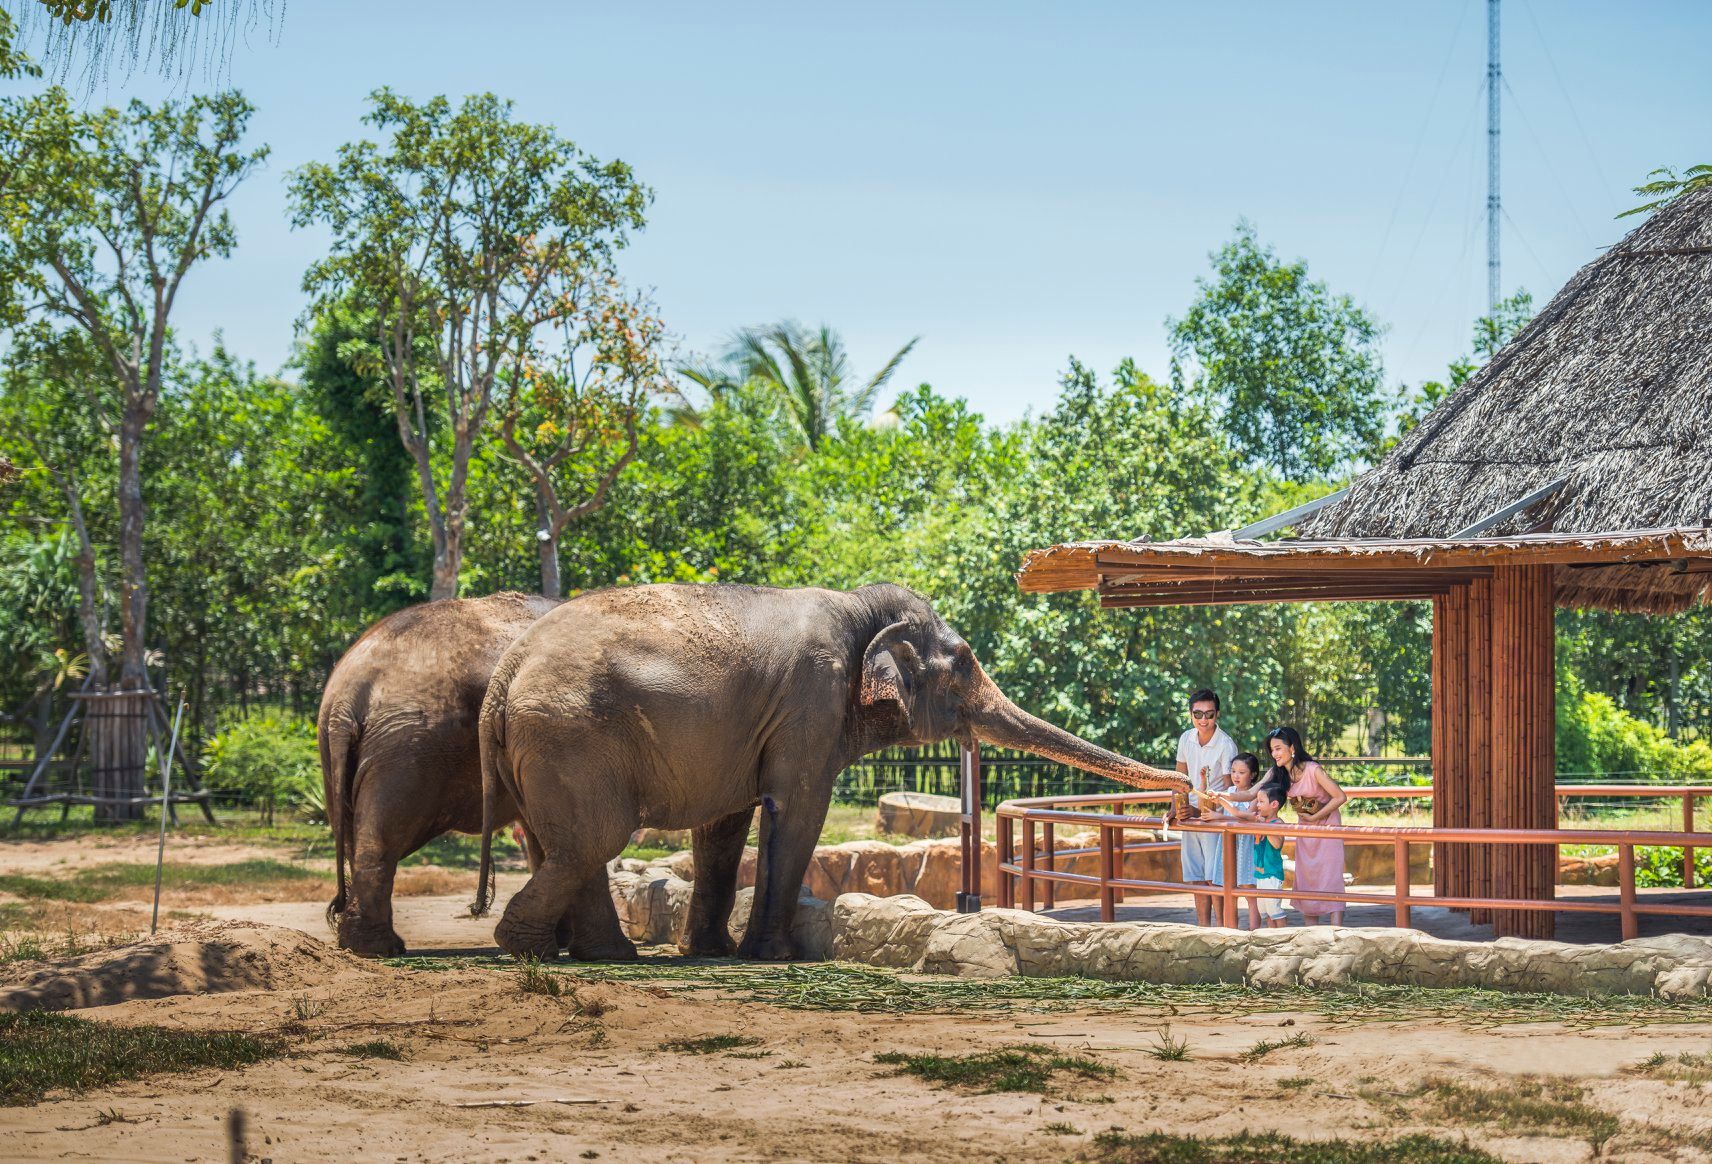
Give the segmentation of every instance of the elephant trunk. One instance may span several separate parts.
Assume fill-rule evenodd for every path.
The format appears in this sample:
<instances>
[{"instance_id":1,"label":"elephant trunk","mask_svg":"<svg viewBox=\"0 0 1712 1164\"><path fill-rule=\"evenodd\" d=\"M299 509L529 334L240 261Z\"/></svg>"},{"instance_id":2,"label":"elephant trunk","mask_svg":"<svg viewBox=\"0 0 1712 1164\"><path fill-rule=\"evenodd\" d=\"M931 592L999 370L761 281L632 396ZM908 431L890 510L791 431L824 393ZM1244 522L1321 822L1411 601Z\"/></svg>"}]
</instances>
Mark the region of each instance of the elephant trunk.
<instances>
[{"instance_id":1,"label":"elephant trunk","mask_svg":"<svg viewBox=\"0 0 1712 1164\"><path fill-rule=\"evenodd\" d=\"M973 703L970 722L974 735L982 742L1019 750L1103 776L1140 789L1168 789L1184 797L1192 789L1181 774L1149 766L1099 747L1023 711L1010 701L984 672L978 678L980 688Z\"/></svg>"}]
</instances>

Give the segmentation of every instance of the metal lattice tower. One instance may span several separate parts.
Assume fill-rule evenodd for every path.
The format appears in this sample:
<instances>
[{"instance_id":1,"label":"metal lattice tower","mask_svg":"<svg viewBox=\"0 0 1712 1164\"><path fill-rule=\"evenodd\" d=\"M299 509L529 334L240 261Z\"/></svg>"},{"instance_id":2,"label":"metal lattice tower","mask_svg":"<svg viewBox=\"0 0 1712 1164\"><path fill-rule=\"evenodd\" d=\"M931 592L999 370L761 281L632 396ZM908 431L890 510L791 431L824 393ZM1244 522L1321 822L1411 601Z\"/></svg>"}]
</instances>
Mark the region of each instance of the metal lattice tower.
<instances>
[{"instance_id":1,"label":"metal lattice tower","mask_svg":"<svg viewBox=\"0 0 1712 1164\"><path fill-rule=\"evenodd\" d=\"M1487 203L1488 235L1487 256L1489 314L1495 314L1500 297L1500 95L1502 80L1500 61L1500 0L1488 0L1488 58L1486 83L1488 99L1488 190Z\"/></svg>"}]
</instances>

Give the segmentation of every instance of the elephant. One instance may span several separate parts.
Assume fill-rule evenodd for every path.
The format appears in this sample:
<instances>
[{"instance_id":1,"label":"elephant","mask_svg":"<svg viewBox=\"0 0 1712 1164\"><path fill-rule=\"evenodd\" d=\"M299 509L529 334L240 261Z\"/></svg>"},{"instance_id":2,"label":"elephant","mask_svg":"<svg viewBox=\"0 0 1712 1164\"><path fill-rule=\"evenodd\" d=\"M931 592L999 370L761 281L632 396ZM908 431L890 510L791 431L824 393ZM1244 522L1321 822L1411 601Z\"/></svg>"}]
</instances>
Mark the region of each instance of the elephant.
<instances>
[{"instance_id":1,"label":"elephant","mask_svg":"<svg viewBox=\"0 0 1712 1164\"><path fill-rule=\"evenodd\" d=\"M640 585L585 593L546 615L509 647L495 669L481 712L480 743L486 819L476 913L490 906L488 838L507 798L515 803L542 853L528 884L511 899L495 929L496 942L513 956L552 959L565 944L574 959L597 960L636 958L609 895L606 869L638 825L691 831L696 871L685 947L691 954L781 960L794 956L790 932L802 879L820 835L836 775L859 757L886 747L956 740L1017 748L1139 787L1173 789L1178 813L1187 813L1188 784L1179 776L1107 751L1018 709L986 674L968 645L917 593L884 582L850 591L715 584ZM743 939L736 947L727 931L744 846L757 805L761 810L755 898Z\"/></svg>"},{"instance_id":2,"label":"elephant","mask_svg":"<svg viewBox=\"0 0 1712 1164\"><path fill-rule=\"evenodd\" d=\"M482 701L491 675L506 648L558 602L512 592L480 598L443 600L402 609L377 622L339 660L328 679L317 718L327 817L335 840L337 887L327 912L342 947L369 956L397 956L406 946L392 926L392 886L398 862L444 831L478 832L484 821L477 729ZM509 797L500 798L485 817L499 828L517 816Z\"/></svg>"}]
</instances>

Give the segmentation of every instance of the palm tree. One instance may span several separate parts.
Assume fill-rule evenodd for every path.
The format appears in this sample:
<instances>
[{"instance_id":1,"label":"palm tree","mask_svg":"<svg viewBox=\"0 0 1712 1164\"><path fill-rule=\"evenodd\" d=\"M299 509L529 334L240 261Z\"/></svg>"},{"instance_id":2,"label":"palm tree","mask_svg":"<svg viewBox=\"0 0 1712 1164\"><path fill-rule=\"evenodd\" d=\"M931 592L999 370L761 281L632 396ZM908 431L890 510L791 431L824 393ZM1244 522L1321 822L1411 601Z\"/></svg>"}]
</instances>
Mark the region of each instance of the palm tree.
<instances>
[{"instance_id":1,"label":"palm tree","mask_svg":"<svg viewBox=\"0 0 1712 1164\"><path fill-rule=\"evenodd\" d=\"M1701 164L1689 167L1680 174L1668 167L1653 170L1648 175L1649 181L1634 188L1635 193L1652 200L1620 213L1617 218L1648 213L1693 190L1712 188L1712 164Z\"/></svg>"},{"instance_id":2,"label":"palm tree","mask_svg":"<svg viewBox=\"0 0 1712 1164\"><path fill-rule=\"evenodd\" d=\"M784 415L812 452L836 431L839 419L860 417L871 410L875 397L919 340L919 335L901 347L878 372L856 387L843 341L835 330L823 324L812 332L792 320L766 328L747 329L735 337L725 359L742 380L762 383L776 395Z\"/></svg>"}]
</instances>

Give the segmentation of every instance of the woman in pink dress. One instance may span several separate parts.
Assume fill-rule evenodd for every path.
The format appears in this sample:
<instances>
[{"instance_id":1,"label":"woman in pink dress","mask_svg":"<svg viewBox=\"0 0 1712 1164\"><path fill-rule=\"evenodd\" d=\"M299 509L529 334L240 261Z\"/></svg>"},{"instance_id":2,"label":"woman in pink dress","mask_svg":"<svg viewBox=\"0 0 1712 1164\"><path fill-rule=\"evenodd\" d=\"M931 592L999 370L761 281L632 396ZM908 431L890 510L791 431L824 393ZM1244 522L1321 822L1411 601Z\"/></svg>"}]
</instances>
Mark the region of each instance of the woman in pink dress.
<instances>
[{"instance_id":1,"label":"woman in pink dress","mask_svg":"<svg viewBox=\"0 0 1712 1164\"><path fill-rule=\"evenodd\" d=\"M1269 749L1276 765L1289 774L1289 804L1295 809L1299 825L1341 825L1340 809L1348 796L1305 751L1299 733L1291 727L1278 727L1268 734ZM1344 841L1334 838L1316 838L1308 831L1296 835L1294 889L1301 891L1323 890L1341 893L1344 889ZM1303 915L1305 923L1316 924L1327 918L1332 925L1342 925L1345 904L1321 899L1295 898L1292 903Z\"/></svg>"}]
</instances>

